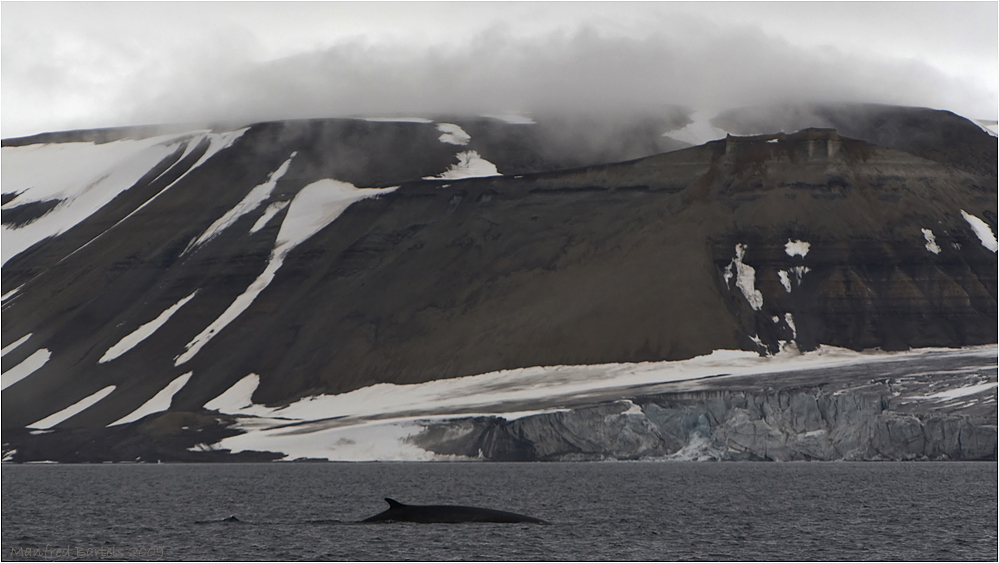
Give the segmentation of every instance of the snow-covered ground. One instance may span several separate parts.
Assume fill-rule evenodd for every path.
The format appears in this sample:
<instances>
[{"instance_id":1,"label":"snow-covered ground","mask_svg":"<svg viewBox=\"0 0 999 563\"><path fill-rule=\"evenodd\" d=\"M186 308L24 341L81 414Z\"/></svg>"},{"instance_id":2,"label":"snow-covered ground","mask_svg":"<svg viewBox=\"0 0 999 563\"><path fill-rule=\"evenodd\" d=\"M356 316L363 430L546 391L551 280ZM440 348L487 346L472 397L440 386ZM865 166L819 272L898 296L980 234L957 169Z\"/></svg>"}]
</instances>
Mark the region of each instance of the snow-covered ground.
<instances>
[{"instance_id":1,"label":"snow-covered ground","mask_svg":"<svg viewBox=\"0 0 999 563\"><path fill-rule=\"evenodd\" d=\"M502 371L411 385L380 384L342 394L311 397L275 409L251 403L250 397L260 378L251 373L205 407L244 417L239 426L248 432L211 446L239 451L250 450L278 451L287 454L287 459L306 457L336 460L413 460L440 459L406 441L408 437L420 432L428 421L488 414L509 419L564 409L568 401L611 401L635 395L637 387L720 376L743 376L845 366L918 358L935 354L945 354L996 357L996 345L957 349L923 349L900 353L860 352L824 346L817 351L801 354L790 349L775 356L763 357L751 352L725 350L683 361L571 366L544 366Z\"/></svg>"},{"instance_id":2,"label":"snow-covered ground","mask_svg":"<svg viewBox=\"0 0 999 563\"><path fill-rule=\"evenodd\" d=\"M2 187L4 193L19 194L2 207L6 210L29 203L55 200L59 202L52 210L28 224L17 228L2 226L2 263L40 241L67 231L87 218L132 186L160 162L186 143L182 158L192 152L202 140L209 139L209 149L181 178L233 143L248 129L220 133L197 131L176 135L166 135L137 140L128 139L99 144L90 142L27 145L18 147L3 147ZM177 183L180 177L162 191Z\"/></svg>"}]
</instances>

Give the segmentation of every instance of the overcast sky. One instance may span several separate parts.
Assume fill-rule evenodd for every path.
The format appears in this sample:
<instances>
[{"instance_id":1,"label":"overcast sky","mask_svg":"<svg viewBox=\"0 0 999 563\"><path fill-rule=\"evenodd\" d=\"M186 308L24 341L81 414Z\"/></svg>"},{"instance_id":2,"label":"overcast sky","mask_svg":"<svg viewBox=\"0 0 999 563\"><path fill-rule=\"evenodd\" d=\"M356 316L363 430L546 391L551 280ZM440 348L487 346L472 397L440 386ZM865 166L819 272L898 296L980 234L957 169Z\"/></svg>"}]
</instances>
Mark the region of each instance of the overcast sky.
<instances>
[{"instance_id":1,"label":"overcast sky","mask_svg":"<svg viewBox=\"0 0 999 563\"><path fill-rule=\"evenodd\" d=\"M95 3L2 2L1 6L0 133L5 138L47 131L147 123L201 123L351 115L414 115L448 111L482 113L572 110L603 112L679 104L710 111L777 101L869 101L947 109L972 118L995 119L999 113L999 3L820 2L576 3L359 3L129 2Z\"/></svg>"}]
</instances>

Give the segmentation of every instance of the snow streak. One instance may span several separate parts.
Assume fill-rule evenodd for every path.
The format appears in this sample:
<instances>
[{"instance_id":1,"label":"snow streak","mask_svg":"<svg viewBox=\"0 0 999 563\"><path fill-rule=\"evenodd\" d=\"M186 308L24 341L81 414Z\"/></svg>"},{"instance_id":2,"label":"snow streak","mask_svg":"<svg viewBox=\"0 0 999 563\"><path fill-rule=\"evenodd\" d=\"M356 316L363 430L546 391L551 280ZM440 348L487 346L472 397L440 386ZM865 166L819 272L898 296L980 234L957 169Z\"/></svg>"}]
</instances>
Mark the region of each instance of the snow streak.
<instances>
[{"instance_id":1,"label":"snow streak","mask_svg":"<svg viewBox=\"0 0 999 563\"><path fill-rule=\"evenodd\" d=\"M188 372L172 380L167 386L133 412L107 426L113 426L133 422L153 413L165 411L170 407L173 397L187 382L190 378L193 372Z\"/></svg>"},{"instance_id":2,"label":"snow streak","mask_svg":"<svg viewBox=\"0 0 999 563\"><path fill-rule=\"evenodd\" d=\"M754 310L761 310L763 303L763 297L761 292L755 289L755 269L752 267L742 262L747 246L744 244L737 244L735 248L736 256L726 268L724 274L724 278L727 285L730 285L730 280L734 277L736 281L736 286L738 287ZM736 272L731 271L734 265Z\"/></svg>"},{"instance_id":3,"label":"snow streak","mask_svg":"<svg viewBox=\"0 0 999 563\"><path fill-rule=\"evenodd\" d=\"M85 410L112 393L116 387L115 385L110 385L102 389L64 409L32 424L26 427L43 430L51 428Z\"/></svg>"},{"instance_id":4,"label":"snow streak","mask_svg":"<svg viewBox=\"0 0 999 563\"><path fill-rule=\"evenodd\" d=\"M175 358L175 366L179 366L192 358L213 338L250 306L256 298L271 282L291 250L331 223L355 201L394 191L397 187L377 189L359 189L351 184L331 179L326 179L312 183L302 189L293 200L282 224L267 265L262 273L250 285L218 318L187 344L184 352Z\"/></svg>"},{"instance_id":5,"label":"snow streak","mask_svg":"<svg viewBox=\"0 0 999 563\"><path fill-rule=\"evenodd\" d=\"M12 351L28 340L32 335L32 333L28 333L28 334L0 350L0 356L5 356L8 352Z\"/></svg>"},{"instance_id":6,"label":"snow streak","mask_svg":"<svg viewBox=\"0 0 999 563\"><path fill-rule=\"evenodd\" d=\"M16 366L5 372L0 377L2 384L1 390L9 387L19 381L27 377L42 367L51 357L51 353L48 349L42 348L35 352Z\"/></svg>"},{"instance_id":7,"label":"snow streak","mask_svg":"<svg viewBox=\"0 0 999 563\"><path fill-rule=\"evenodd\" d=\"M178 302L159 315L156 319L144 324L128 335L124 337L117 343L108 349L97 363L105 363L115 359L134 347L151 335L168 321L172 315L176 313L179 309L196 295L198 290Z\"/></svg>"},{"instance_id":8,"label":"snow streak","mask_svg":"<svg viewBox=\"0 0 999 563\"><path fill-rule=\"evenodd\" d=\"M962 209L961 214L971 227L980 240L982 245L990 251L995 252L999 249L999 243L996 238L989 225L979 218L966 212Z\"/></svg>"},{"instance_id":9,"label":"snow streak","mask_svg":"<svg viewBox=\"0 0 999 563\"><path fill-rule=\"evenodd\" d=\"M217 236L243 216L253 211L269 198L278 181L286 174L293 159L297 155L297 151L291 153L288 159L276 170L269 175L267 181L255 187L234 207L217 220L197 239L190 244L184 251L182 255Z\"/></svg>"}]
</instances>

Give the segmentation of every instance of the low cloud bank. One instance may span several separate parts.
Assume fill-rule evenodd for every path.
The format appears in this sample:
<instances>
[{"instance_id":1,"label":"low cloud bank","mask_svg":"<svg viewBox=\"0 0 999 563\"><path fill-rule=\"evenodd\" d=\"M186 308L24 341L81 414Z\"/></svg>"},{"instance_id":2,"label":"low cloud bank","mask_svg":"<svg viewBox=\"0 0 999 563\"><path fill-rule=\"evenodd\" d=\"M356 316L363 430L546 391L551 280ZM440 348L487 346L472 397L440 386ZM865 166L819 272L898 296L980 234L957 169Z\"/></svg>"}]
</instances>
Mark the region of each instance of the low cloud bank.
<instances>
[{"instance_id":1,"label":"low cloud bank","mask_svg":"<svg viewBox=\"0 0 999 563\"><path fill-rule=\"evenodd\" d=\"M57 96L63 80L57 72L39 73L14 64L8 77L8 57L4 57L4 137L37 132L24 130L31 118L50 126L59 118L71 128L154 123L202 123L361 115L429 115L441 113L644 112L675 104L706 110L780 102L862 101L949 109L970 117L994 118L997 95L993 84L949 74L925 62L873 56L864 58L833 47L799 47L752 26L726 26L702 21L697 25L667 24L643 36L609 33L586 25L571 31L549 31L525 37L500 24L468 41L443 45L386 44L357 39L340 41L333 46L278 59L262 60L253 57L252 40L196 43L162 64L119 81L106 80L98 86L71 72L73 91ZM48 92L48 108L34 107L27 101L35 90Z\"/></svg>"}]
</instances>

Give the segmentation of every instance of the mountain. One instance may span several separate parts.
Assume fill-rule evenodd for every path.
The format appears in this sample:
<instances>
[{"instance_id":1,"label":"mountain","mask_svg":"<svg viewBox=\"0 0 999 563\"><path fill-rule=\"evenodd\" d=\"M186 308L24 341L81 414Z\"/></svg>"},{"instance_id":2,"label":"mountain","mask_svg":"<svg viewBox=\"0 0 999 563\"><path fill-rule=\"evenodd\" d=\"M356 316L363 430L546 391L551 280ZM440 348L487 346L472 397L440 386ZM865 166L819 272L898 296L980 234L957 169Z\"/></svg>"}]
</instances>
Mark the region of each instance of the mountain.
<instances>
[{"instance_id":1,"label":"mountain","mask_svg":"<svg viewBox=\"0 0 999 563\"><path fill-rule=\"evenodd\" d=\"M716 459L735 458L722 413L669 432L648 413L684 403L631 389L619 366L640 366L642 386L689 378L670 374L727 350L745 351L696 377L725 375L740 361L755 366L711 394L745 397L790 355L800 371L831 350L843 350L843 365L864 364L848 351L970 347L971 380L935 363L929 385L852 390L872 371L854 370L848 382L824 372L809 380L811 397L849 395L861 414L869 403L925 433L931 418L986 445L962 451L930 439L923 450L874 443L873 416L856 415L847 426L858 446L829 446L808 458L936 458L995 459L995 394L996 292L996 137L951 112L883 106L836 105L738 109L709 120L668 107L659 118L623 115L600 119L463 117L306 120L195 130L140 128L59 133L3 141L3 421L5 454L16 460L230 459L223 450L258 429L315 438L331 431L361 432L372 421L436 416L438 422L393 430L422 454L547 460L616 455L599 448L543 456L537 439L512 450L447 446L455 435L485 437L475 414L541 424L540 436L564 435L564 412L597 412L585 420L644 417L647 457L670 456L700 440ZM245 448L241 458L328 457L285 441L278 448ZM688 147L720 129L742 134ZM591 421L579 427L584 436L607 432ZM937 403L958 398L969 404L956 410ZM775 458L746 445L747 458ZM786 391L759 392L761 405ZM745 416L765 420L763 407Z\"/></svg>"}]
</instances>

